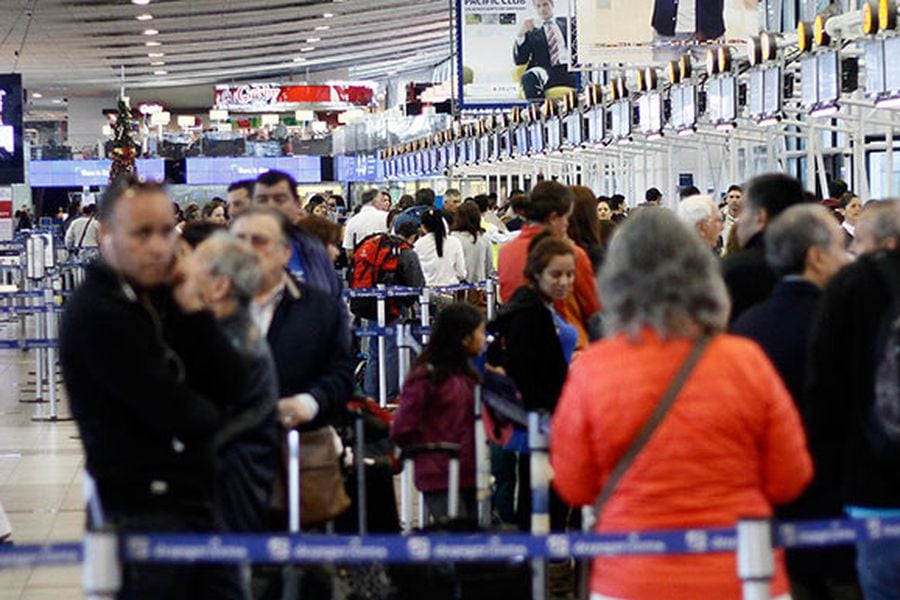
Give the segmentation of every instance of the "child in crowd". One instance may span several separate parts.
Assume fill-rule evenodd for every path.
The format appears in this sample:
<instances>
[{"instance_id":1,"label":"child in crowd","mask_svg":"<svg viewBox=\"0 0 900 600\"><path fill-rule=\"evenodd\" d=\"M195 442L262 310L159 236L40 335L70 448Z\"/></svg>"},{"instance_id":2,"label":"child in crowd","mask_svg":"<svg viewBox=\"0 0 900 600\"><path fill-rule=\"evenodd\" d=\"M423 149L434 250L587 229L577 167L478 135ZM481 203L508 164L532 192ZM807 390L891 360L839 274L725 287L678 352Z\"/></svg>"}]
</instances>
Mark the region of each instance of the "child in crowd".
<instances>
[{"instance_id":1,"label":"child in crowd","mask_svg":"<svg viewBox=\"0 0 900 600\"><path fill-rule=\"evenodd\" d=\"M475 518L477 513L475 496L474 393L480 377L469 361L481 353L485 343L485 323L482 313L470 305L459 303L445 307L436 318L429 341L404 385L390 435L401 448L430 443L452 443L460 445L460 491L459 518ZM436 453L419 455L415 460L415 486L423 493L427 507L436 522L448 517L448 456Z\"/></svg>"}]
</instances>

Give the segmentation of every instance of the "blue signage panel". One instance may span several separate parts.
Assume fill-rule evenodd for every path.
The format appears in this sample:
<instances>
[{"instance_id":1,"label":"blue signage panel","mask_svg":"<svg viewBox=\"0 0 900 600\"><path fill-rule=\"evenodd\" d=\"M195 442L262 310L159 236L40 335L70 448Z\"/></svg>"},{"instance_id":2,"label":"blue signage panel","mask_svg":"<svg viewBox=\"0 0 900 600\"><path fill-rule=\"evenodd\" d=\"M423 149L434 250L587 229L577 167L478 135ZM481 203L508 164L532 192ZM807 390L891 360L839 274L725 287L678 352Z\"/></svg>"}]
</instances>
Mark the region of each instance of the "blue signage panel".
<instances>
[{"instance_id":1,"label":"blue signage panel","mask_svg":"<svg viewBox=\"0 0 900 600\"><path fill-rule=\"evenodd\" d=\"M29 178L29 184L33 187L67 187L104 186L108 184L111 160L47 160L43 161L30 161L28 166ZM136 163L137 175L143 179L161 182L165 181L165 163L163 159L138 159Z\"/></svg>"},{"instance_id":2,"label":"blue signage panel","mask_svg":"<svg viewBox=\"0 0 900 600\"><path fill-rule=\"evenodd\" d=\"M381 181L385 179L384 166L382 161L375 155L341 155L335 157L335 170L336 180L342 182L370 182Z\"/></svg>"},{"instance_id":3,"label":"blue signage panel","mask_svg":"<svg viewBox=\"0 0 900 600\"><path fill-rule=\"evenodd\" d=\"M295 156L293 157L252 157L186 158L186 183L196 185L227 185L240 180L252 179L269 170L283 171L293 176L298 183L317 183L321 181L321 156Z\"/></svg>"}]
</instances>

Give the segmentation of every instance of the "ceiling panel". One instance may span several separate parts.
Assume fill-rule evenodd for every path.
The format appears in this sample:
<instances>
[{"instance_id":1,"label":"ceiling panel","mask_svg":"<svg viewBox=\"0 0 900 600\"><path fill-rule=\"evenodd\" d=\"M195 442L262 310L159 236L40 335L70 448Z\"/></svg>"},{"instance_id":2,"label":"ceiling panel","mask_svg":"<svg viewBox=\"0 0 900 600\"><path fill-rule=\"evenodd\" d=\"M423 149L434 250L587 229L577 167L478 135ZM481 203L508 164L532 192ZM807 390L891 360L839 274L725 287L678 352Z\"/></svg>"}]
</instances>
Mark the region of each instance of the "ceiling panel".
<instances>
[{"instance_id":1,"label":"ceiling panel","mask_svg":"<svg viewBox=\"0 0 900 600\"><path fill-rule=\"evenodd\" d=\"M47 94L88 94L119 89L123 70L126 88L152 88L289 77L336 69L347 69L355 73L390 73L417 70L437 64L450 57L448 0L152 0L148 6L136 6L129 0L0 0L0 72L22 71L27 88ZM152 20L136 20L140 14L152 14ZM143 34L149 28L159 32L153 36Z\"/></svg>"}]
</instances>

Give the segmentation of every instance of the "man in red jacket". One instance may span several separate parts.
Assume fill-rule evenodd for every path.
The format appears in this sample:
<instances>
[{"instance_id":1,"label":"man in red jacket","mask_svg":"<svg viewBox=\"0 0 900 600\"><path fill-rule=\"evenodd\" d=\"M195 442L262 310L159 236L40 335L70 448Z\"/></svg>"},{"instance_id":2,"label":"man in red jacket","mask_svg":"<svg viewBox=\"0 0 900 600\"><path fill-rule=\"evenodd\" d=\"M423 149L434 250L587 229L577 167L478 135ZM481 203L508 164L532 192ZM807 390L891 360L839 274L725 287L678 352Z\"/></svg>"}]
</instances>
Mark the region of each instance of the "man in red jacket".
<instances>
[{"instance_id":1,"label":"man in red jacket","mask_svg":"<svg viewBox=\"0 0 900 600\"><path fill-rule=\"evenodd\" d=\"M532 191L524 209L528 222L522 229L518 237L502 246L499 253L498 268L501 302L507 303L517 288L527 283L524 273L524 268L531 240L544 229L549 229L558 237L566 237L569 217L572 210L572 196L568 188L555 181L544 181L537 184ZM574 245L576 260L576 275L572 293L564 300L558 303L556 307L563 317L579 331L578 349L588 344L588 321L600 308L594 273L589 259L584 250Z\"/></svg>"}]
</instances>

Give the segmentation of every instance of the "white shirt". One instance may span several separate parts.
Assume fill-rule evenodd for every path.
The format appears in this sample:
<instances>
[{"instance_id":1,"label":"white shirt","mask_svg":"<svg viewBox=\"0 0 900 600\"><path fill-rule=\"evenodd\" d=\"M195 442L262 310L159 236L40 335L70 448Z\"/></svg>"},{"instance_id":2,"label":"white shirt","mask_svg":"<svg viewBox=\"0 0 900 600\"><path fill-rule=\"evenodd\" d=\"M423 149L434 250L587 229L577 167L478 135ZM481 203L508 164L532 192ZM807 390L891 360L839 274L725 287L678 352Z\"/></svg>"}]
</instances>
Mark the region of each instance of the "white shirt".
<instances>
[{"instance_id":1,"label":"white shirt","mask_svg":"<svg viewBox=\"0 0 900 600\"><path fill-rule=\"evenodd\" d=\"M474 283L486 280L493 271L493 256L491 243L486 234L479 235L476 242L470 233L462 231L454 231L451 235L460 241L464 253L467 277L467 281Z\"/></svg>"},{"instance_id":2,"label":"white shirt","mask_svg":"<svg viewBox=\"0 0 900 600\"><path fill-rule=\"evenodd\" d=\"M845 219L842 223L842 227L851 237L855 238L855 226L850 224Z\"/></svg>"},{"instance_id":3,"label":"white shirt","mask_svg":"<svg viewBox=\"0 0 900 600\"><path fill-rule=\"evenodd\" d=\"M99 221L95 218L91 219L91 216L81 216L72 221L69 226L65 236L65 244L68 248L77 246L86 248L99 246L98 236L99 226ZM84 236L82 242L82 235Z\"/></svg>"},{"instance_id":4,"label":"white shirt","mask_svg":"<svg viewBox=\"0 0 900 600\"><path fill-rule=\"evenodd\" d=\"M250 307L251 317L259 331L265 335L267 335L273 319L275 310L283 298L286 288L286 280L287 276L286 273L280 284L275 288L266 296L259 300L254 299ZM294 394L294 400L307 406L314 419L318 412L319 408L318 403L312 395L307 393Z\"/></svg>"},{"instance_id":5,"label":"white shirt","mask_svg":"<svg viewBox=\"0 0 900 600\"><path fill-rule=\"evenodd\" d=\"M686 33L696 33L696 19L695 15L696 7L695 0L678 0L677 8L675 34Z\"/></svg>"},{"instance_id":6,"label":"white shirt","mask_svg":"<svg viewBox=\"0 0 900 600\"><path fill-rule=\"evenodd\" d=\"M414 245L414 249L419 258L427 286L441 286L456 285L467 278L465 259L462 245L458 239L452 236L445 238L443 246L443 256L439 257L437 253L436 240L433 233L429 233L420 238Z\"/></svg>"},{"instance_id":7,"label":"white shirt","mask_svg":"<svg viewBox=\"0 0 900 600\"><path fill-rule=\"evenodd\" d=\"M361 208L359 213L351 218L346 223L344 237L342 245L344 249L352 251L359 242L366 237L374 233L387 232L387 212L378 209L371 205L366 205Z\"/></svg>"},{"instance_id":8,"label":"white shirt","mask_svg":"<svg viewBox=\"0 0 900 600\"><path fill-rule=\"evenodd\" d=\"M286 288L286 281L282 278L282 282L266 296L258 301L255 298L250 308L251 316L257 328L263 335L267 335L269 329L274 315L275 310L282 299Z\"/></svg>"}]
</instances>

